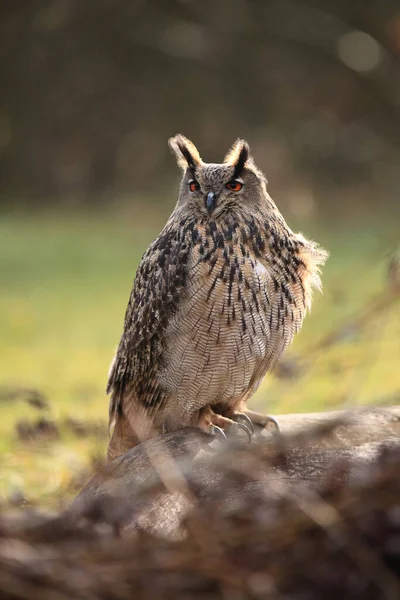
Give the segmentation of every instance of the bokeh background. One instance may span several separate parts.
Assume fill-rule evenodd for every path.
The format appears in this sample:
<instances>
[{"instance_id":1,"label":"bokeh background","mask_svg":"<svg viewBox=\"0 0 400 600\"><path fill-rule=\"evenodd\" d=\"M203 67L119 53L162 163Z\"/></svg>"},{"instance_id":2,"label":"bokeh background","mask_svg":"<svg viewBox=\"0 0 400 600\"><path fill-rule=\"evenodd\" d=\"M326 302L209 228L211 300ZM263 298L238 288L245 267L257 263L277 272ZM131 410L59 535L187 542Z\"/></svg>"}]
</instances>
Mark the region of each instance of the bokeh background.
<instances>
[{"instance_id":1,"label":"bokeh background","mask_svg":"<svg viewBox=\"0 0 400 600\"><path fill-rule=\"evenodd\" d=\"M201 0L119 0L32 0L24 3L2 0L0 8L0 498L4 502L37 502L54 504L81 486L93 466L105 456L108 402L105 392L108 367L121 333L124 313L138 261L171 212L176 199L179 174L165 143L168 137L180 131L193 140L206 160L218 163L237 136L247 139L257 162L269 179L270 191L291 227L320 242L332 253L323 273L324 296L318 295L303 330L272 376L267 377L251 404L274 413L325 410L366 403L398 403L400 386L400 260L398 247L400 235L400 5L398 0Z\"/></svg>"}]
</instances>

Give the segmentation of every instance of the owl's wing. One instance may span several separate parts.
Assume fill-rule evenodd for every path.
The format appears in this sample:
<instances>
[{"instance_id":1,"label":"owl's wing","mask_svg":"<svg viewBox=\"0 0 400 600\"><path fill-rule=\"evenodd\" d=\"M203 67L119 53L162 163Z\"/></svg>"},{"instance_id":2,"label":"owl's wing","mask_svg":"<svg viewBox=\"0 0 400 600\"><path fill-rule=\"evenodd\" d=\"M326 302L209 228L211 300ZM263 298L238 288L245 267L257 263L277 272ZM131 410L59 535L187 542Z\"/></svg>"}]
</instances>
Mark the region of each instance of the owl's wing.
<instances>
[{"instance_id":1,"label":"owl's wing","mask_svg":"<svg viewBox=\"0 0 400 600\"><path fill-rule=\"evenodd\" d=\"M295 334L300 330L306 313L311 307L313 288L321 289L320 272L320 266L324 264L328 254L315 243L306 239L300 234L295 234L281 226L269 224L260 235L252 235L252 248L254 256L259 260L268 273L268 287L267 309L269 320L270 345L273 349L270 366L274 365L291 342Z\"/></svg>"},{"instance_id":2,"label":"owl's wing","mask_svg":"<svg viewBox=\"0 0 400 600\"><path fill-rule=\"evenodd\" d=\"M107 392L111 392L109 415L110 426L121 418L125 418L145 435L145 428L150 429L156 413L163 404L165 393L157 380L157 373L163 362L163 336L166 326L176 311L184 291L187 277L187 265L190 248L185 232L166 226L144 255L138 268L134 285L126 311L123 334L113 363L110 371Z\"/></svg>"}]
</instances>

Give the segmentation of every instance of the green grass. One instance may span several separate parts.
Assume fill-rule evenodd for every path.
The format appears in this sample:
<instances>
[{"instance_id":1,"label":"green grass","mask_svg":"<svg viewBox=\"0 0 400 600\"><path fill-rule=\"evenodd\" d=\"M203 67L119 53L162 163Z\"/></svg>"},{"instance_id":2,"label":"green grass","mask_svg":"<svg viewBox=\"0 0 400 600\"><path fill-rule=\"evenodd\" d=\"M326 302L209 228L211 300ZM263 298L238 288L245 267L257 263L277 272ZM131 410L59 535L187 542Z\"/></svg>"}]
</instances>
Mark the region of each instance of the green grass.
<instances>
[{"instance_id":1,"label":"green grass","mask_svg":"<svg viewBox=\"0 0 400 600\"><path fill-rule=\"evenodd\" d=\"M140 217L134 214L121 216L60 213L46 216L3 216L0 226L0 389L26 387L41 390L49 398L50 408L46 415L57 422L69 416L87 421L107 418L108 404L105 389L108 368L121 332L124 313L138 261L149 243L159 231L166 215ZM386 287L387 251L396 245L396 220L385 222L371 221L363 223L352 223L345 227L341 223L299 225L304 234L316 239L330 251L331 256L323 273L324 295L316 295L312 311L286 357L294 361L301 357L300 374L289 380L272 375L267 378L252 401L253 406L276 413L320 410L392 399L400 388L400 313L398 300L383 314L374 315L357 333L351 328L355 318L373 298L384 292ZM38 410L22 401L2 399L0 407L0 498L17 489L22 491L30 498L53 499L88 462L92 454L105 451L106 441L93 438L79 438L63 431L60 441L18 441L14 425L22 419L38 419ZM342 324L346 323L347 337L326 350L311 351L325 334Z\"/></svg>"}]
</instances>

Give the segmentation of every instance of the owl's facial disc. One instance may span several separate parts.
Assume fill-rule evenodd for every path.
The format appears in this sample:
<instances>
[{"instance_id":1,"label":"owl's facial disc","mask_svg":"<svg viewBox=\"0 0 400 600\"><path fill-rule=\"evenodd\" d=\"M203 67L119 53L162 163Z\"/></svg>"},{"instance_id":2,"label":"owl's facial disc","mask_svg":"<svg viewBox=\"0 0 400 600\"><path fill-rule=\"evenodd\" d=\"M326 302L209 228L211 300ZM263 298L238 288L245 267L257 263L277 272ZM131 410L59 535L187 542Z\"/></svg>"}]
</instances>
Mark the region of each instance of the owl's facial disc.
<instances>
[{"instance_id":1,"label":"owl's facial disc","mask_svg":"<svg viewBox=\"0 0 400 600\"><path fill-rule=\"evenodd\" d=\"M203 169L196 173L197 179L189 179L187 184L189 189L190 195L206 210L208 215L211 216L216 212L223 208L227 202L232 202L237 194L244 186L244 182L242 178L232 179L232 169L226 170L223 165L204 165Z\"/></svg>"}]
</instances>

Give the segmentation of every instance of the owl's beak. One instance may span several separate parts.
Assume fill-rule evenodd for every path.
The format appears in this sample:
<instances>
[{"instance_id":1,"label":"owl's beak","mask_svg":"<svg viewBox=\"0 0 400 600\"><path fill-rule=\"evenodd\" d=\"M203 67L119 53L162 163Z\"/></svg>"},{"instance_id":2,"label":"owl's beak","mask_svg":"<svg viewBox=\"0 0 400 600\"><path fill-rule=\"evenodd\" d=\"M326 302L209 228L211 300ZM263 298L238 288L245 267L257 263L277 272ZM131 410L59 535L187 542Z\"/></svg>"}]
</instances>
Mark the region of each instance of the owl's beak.
<instances>
[{"instance_id":1,"label":"owl's beak","mask_svg":"<svg viewBox=\"0 0 400 600\"><path fill-rule=\"evenodd\" d=\"M216 194L213 192L209 192L206 197L205 204L207 210L209 214L210 215L211 215L215 208L216 202Z\"/></svg>"}]
</instances>

